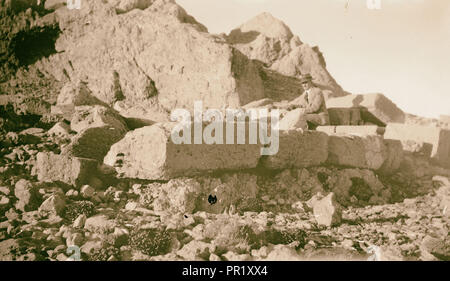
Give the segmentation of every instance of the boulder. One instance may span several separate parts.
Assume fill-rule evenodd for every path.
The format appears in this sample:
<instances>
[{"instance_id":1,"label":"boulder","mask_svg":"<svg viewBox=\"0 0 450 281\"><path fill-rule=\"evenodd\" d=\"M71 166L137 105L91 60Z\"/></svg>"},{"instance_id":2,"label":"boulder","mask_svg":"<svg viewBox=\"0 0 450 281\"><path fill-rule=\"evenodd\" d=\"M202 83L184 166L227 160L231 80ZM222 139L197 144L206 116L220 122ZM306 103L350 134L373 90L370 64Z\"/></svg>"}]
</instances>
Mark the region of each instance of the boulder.
<instances>
[{"instance_id":1,"label":"boulder","mask_svg":"<svg viewBox=\"0 0 450 281\"><path fill-rule=\"evenodd\" d=\"M89 181L91 175L95 175L96 171L97 161L89 159L67 156L69 155L59 155L49 152L38 152L37 157L36 164L34 168L34 172L37 176L39 181L50 182L62 182L71 185L80 186L80 185Z\"/></svg>"},{"instance_id":2,"label":"boulder","mask_svg":"<svg viewBox=\"0 0 450 281\"><path fill-rule=\"evenodd\" d=\"M325 162L328 156L328 137L325 133L314 131L304 131L300 129L292 130L286 131L280 130L279 141L279 150L277 154L268 156L261 159L261 166L271 169L280 169L297 168L317 166Z\"/></svg>"},{"instance_id":3,"label":"boulder","mask_svg":"<svg viewBox=\"0 0 450 281\"><path fill-rule=\"evenodd\" d=\"M40 214L47 215L62 215L63 212L66 205L65 199L63 195L57 194L53 194L42 203L38 210Z\"/></svg>"},{"instance_id":4,"label":"boulder","mask_svg":"<svg viewBox=\"0 0 450 281\"><path fill-rule=\"evenodd\" d=\"M91 232L104 233L108 233L108 231L113 231L116 226L116 222L112 219L110 219L105 215L100 214L87 218L84 225L84 229L85 229Z\"/></svg>"},{"instance_id":5,"label":"boulder","mask_svg":"<svg viewBox=\"0 0 450 281\"><path fill-rule=\"evenodd\" d=\"M386 159L387 155L387 150L382 137L378 136L370 135L362 137L357 136L335 135L330 135L328 147L329 154L327 162L330 164L340 166L346 166L360 168L365 168L375 170L379 170Z\"/></svg>"},{"instance_id":6,"label":"boulder","mask_svg":"<svg viewBox=\"0 0 450 281\"><path fill-rule=\"evenodd\" d=\"M103 106L97 105L93 106L80 106L75 108L75 111L71 121L70 129L79 133L89 128L99 128L107 126L116 130L119 134L124 135L127 131L127 127L125 122L122 117L113 110Z\"/></svg>"},{"instance_id":7,"label":"boulder","mask_svg":"<svg viewBox=\"0 0 450 281\"><path fill-rule=\"evenodd\" d=\"M21 212L36 210L42 200L37 188L32 185L29 181L24 179L20 179L15 185L14 194L18 200L15 205L16 209L23 211Z\"/></svg>"},{"instance_id":8,"label":"boulder","mask_svg":"<svg viewBox=\"0 0 450 281\"><path fill-rule=\"evenodd\" d=\"M218 170L231 170L255 168L259 161L261 149L259 144L192 144L176 144L172 142L171 133L177 124L174 123L157 123L157 124L141 128L133 131L126 134L124 138L112 146L110 150L104 158L104 163L110 166L114 166L117 172L121 174L125 177L134 178L156 180L184 176L190 176Z\"/></svg>"},{"instance_id":9,"label":"boulder","mask_svg":"<svg viewBox=\"0 0 450 281\"><path fill-rule=\"evenodd\" d=\"M94 96L93 97L92 93L85 82L81 82L76 83L70 82L64 85L61 90L58 96L56 105L51 107L51 113L55 115L61 115L68 120L74 112L75 106L94 105L98 104L102 105L106 105L104 103Z\"/></svg>"},{"instance_id":10,"label":"boulder","mask_svg":"<svg viewBox=\"0 0 450 281\"><path fill-rule=\"evenodd\" d=\"M280 120L279 127L280 130L287 130L298 129L298 128L306 130L308 127L306 120L304 116L304 110L303 110L299 108L294 110L293 110L286 113L282 119Z\"/></svg>"},{"instance_id":11,"label":"boulder","mask_svg":"<svg viewBox=\"0 0 450 281\"><path fill-rule=\"evenodd\" d=\"M267 97L272 97L278 99L291 99L295 96L301 94L301 89L299 81L296 77L300 74L310 73L315 83L325 89L330 89L333 96L342 96L344 93L342 89L331 76L326 69L326 65L322 54L317 47L312 47L300 41L299 36L294 36L288 26L278 19L267 13L262 13L235 29L231 31L227 38L227 42L234 46L251 59L262 62L270 68L263 70L265 93Z\"/></svg>"},{"instance_id":12,"label":"boulder","mask_svg":"<svg viewBox=\"0 0 450 281\"><path fill-rule=\"evenodd\" d=\"M436 163L446 167L450 167L450 130L442 129L437 127L433 127L417 125L410 125L391 123L387 125L384 137L386 139L401 140L404 150L411 151L412 147L411 142L423 143L432 146L431 152L427 155Z\"/></svg>"},{"instance_id":13,"label":"boulder","mask_svg":"<svg viewBox=\"0 0 450 281\"><path fill-rule=\"evenodd\" d=\"M48 132L48 134L52 136L67 137L69 137L70 127L67 123L63 122L57 122Z\"/></svg>"},{"instance_id":14,"label":"boulder","mask_svg":"<svg viewBox=\"0 0 450 281\"><path fill-rule=\"evenodd\" d=\"M334 193L331 193L326 196L322 198L316 198L316 200L312 200L311 203L313 210L314 215L318 225L321 225L329 227L340 223L342 219L342 212L341 207L335 199Z\"/></svg>"},{"instance_id":15,"label":"boulder","mask_svg":"<svg viewBox=\"0 0 450 281\"><path fill-rule=\"evenodd\" d=\"M79 133L72 139L72 143L63 149L63 152L74 156L94 159L102 161L104 157L110 148L110 146L118 141L124 136L127 131L127 127L125 122L122 117L110 109L102 106L82 106L80 107L76 107L71 122L71 129Z\"/></svg>"},{"instance_id":16,"label":"boulder","mask_svg":"<svg viewBox=\"0 0 450 281\"><path fill-rule=\"evenodd\" d=\"M366 123L370 123L382 126L390 122L404 123L405 119L405 114L390 100L382 94L362 94L357 95L349 95L330 99L326 101L327 109L336 108L361 108L361 117Z\"/></svg>"}]
</instances>

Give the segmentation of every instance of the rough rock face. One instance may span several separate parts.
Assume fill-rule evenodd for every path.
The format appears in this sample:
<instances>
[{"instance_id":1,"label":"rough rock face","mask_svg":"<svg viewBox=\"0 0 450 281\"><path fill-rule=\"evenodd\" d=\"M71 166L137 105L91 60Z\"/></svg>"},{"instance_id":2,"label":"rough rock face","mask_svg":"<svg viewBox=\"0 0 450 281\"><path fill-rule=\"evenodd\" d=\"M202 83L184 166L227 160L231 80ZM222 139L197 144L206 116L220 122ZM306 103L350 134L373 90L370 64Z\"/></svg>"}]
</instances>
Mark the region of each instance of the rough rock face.
<instances>
[{"instance_id":1,"label":"rough rock face","mask_svg":"<svg viewBox=\"0 0 450 281\"><path fill-rule=\"evenodd\" d=\"M55 153L49 153L41 152L37 154L35 170L36 175L40 181L49 182L56 182L60 181L70 185L80 185L89 181L89 175L95 174L97 162L93 160L54 154Z\"/></svg>"},{"instance_id":2,"label":"rough rock face","mask_svg":"<svg viewBox=\"0 0 450 281\"><path fill-rule=\"evenodd\" d=\"M166 111L175 108L192 108L193 100L202 100L205 106L216 108L227 106L235 107L264 97L261 79L256 65L244 55L227 44L219 37L208 34L205 27L198 23L172 0L158 0L156 1L112 1L106 2L86 1L76 13L64 8L57 9L56 13L60 26L64 31L64 35L59 37L55 45L58 54L53 55L43 64L43 68L60 80L82 81L87 83L94 96L109 104L116 103L114 107L126 116L144 118L157 121L167 119ZM61 76L64 72L67 77Z\"/></svg>"},{"instance_id":3,"label":"rough rock face","mask_svg":"<svg viewBox=\"0 0 450 281\"><path fill-rule=\"evenodd\" d=\"M119 173L126 177L155 180L162 179L168 179L174 177L194 175L203 172L218 170L230 170L256 168L260 155L260 145L256 144L194 144L194 134L192 137L191 144L173 144L171 136L171 132L176 123L157 123L157 124L141 128L128 133L122 140L112 146L110 150L104 159L104 163L110 166L114 166Z\"/></svg>"},{"instance_id":4,"label":"rough rock face","mask_svg":"<svg viewBox=\"0 0 450 281\"><path fill-rule=\"evenodd\" d=\"M405 114L395 104L382 94L365 94L363 95L349 95L342 97L335 98L327 100L326 104L327 108L361 108L361 118L367 123L371 123L377 125L385 125L390 122L401 123L405 122Z\"/></svg>"},{"instance_id":5,"label":"rough rock face","mask_svg":"<svg viewBox=\"0 0 450 281\"><path fill-rule=\"evenodd\" d=\"M262 13L239 27L231 31L226 40L250 58L260 61L267 65L270 69L282 75L275 76L269 70L265 75L267 78L276 80L269 84L264 85L269 86L266 92L271 93L270 84L275 84L288 80L282 76L297 77L302 74L309 73L311 74L315 83L323 88L332 92L326 95L337 96L342 96L344 93L341 88L331 76L326 69L325 61L317 47L313 47L301 42L299 38L293 35L290 29L285 24L268 13ZM283 97L289 99L291 96L283 91L278 91L278 98ZM290 85L296 85L292 79ZM297 95L301 92L299 89Z\"/></svg>"},{"instance_id":6,"label":"rough rock face","mask_svg":"<svg viewBox=\"0 0 450 281\"><path fill-rule=\"evenodd\" d=\"M94 106L81 106L75 107L71 122L71 129L79 133L71 139L72 141L70 145L64 148L63 152L74 156L94 159L102 161L111 146L122 138L128 130L125 122L122 117L112 110L103 106L98 105Z\"/></svg>"}]
</instances>

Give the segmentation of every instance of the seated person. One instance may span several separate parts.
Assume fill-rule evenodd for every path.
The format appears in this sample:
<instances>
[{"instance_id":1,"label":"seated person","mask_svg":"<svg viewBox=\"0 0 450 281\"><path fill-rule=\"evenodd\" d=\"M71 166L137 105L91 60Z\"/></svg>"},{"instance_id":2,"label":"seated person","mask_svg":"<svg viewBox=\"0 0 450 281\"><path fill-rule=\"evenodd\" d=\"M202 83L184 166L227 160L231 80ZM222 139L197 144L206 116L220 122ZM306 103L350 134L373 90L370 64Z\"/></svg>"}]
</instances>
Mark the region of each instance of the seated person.
<instances>
[{"instance_id":1,"label":"seated person","mask_svg":"<svg viewBox=\"0 0 450 281\"><path fill-rule=\"evenodd\" d=\"M304 90L303 94L297 98L291 101L288 106L288 110L292 110L298 108L303 109L304 113L304 117L306 120L310 129L314 129L318 126L325 125L329 124L329 118L323 94L320 88L317 87L313 84L311 75L307 74L301 78L301 83Z\"/></svg>"}]
</instances>

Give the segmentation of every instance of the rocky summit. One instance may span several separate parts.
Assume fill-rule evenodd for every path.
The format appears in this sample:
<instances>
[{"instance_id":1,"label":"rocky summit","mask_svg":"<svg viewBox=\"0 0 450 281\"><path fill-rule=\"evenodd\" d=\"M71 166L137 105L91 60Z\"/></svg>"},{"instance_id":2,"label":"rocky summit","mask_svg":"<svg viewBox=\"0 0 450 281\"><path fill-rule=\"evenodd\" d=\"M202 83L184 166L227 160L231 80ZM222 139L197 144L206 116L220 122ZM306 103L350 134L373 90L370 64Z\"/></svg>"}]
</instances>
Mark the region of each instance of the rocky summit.
<instances>
[{"instance_id":1,"label":"rocky summit","mask_svg":"<svg viewBox=\"0 0 450 281\"><path fill-rule=\"evenodd\" d=\"M324 56L317 46L308 45L285 24L268 13L263 13L235 28L228 34L212 34L173 0L129 0L83 1L80 9L69 9L64 0L1 0L0 87L0 260L102 260L375 260L450 260L450 125L448 116L433 120L405 113L382 93L354 94L344 91L327 70ZM205 110L254 109L280 113L278 152L270 155L260 154L268 143L250 142L227 144L177 144L170 138L176 123L170 115L176 110L193 113L195 101L201 101ZM290 103L304 93L302 85L305 74L309 74L313 83L322 91L329 118L327 124L312 126L302 118L303 112ZM252 122L232 120L243 125L241 132L248 133ZM200 127L209 127L219 122L200 120ZM75 248L81 255L72 255Z\"/></svg>"}]
</instances>

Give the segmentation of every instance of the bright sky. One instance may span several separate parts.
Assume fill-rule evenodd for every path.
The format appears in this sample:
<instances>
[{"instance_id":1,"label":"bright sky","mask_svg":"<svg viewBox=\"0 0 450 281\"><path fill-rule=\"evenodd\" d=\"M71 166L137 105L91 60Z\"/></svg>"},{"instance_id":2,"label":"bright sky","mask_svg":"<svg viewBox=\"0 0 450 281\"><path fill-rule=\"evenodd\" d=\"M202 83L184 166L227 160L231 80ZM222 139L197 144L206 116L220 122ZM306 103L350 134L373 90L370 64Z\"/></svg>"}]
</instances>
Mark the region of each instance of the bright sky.
<instances>
[{"instance_id":1,"label":"bright sky","mask_svg":"<svg viewBox=\"0 0 450 281\"><path fill-rule=\"evenodd\" d=\"M211 33L228 33L233 29L262 12L268 12L285 22L302 41L311 45L318 45L323 53L327 63L327 69L344 89L353 93L364 93L379 92L385 94L406 112L428 117L438 117L440 113L450 115L450 0L381 0L381 10L367 9L366 0L177 0L187 11L208 28Z\"/></svg>"}]
</instances>

